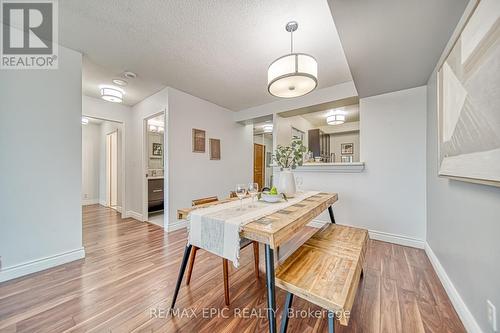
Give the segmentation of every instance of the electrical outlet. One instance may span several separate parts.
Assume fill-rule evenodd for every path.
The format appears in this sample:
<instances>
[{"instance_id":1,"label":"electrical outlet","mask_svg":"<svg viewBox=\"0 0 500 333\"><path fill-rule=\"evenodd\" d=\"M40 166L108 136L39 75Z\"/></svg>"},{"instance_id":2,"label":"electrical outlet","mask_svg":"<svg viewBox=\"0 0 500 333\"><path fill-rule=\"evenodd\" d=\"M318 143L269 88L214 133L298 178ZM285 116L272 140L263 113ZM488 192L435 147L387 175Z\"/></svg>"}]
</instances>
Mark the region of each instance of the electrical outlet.
<instances>
[{"instance_id":1,"label":"electrical outlet","mask_svg":"<svg viewBox=\"0 0 500 333\"><path fill-rule=\"evenodd\" d=\"M487 313L488 321L493 332L497 332L497 325L496 312L496 308L494 304L491 301L487 300Z\"/></svg>"},{"instance_id":2,"label":"electrical outlet","mask_svg":"<svg viewBox=\"0 0 500 333\"><path fill-rule=\"evenodd\" d=\"M88 199L88 195L86 192L84 195L85 200L86 199Z\"/></svg>"}]
</instances>

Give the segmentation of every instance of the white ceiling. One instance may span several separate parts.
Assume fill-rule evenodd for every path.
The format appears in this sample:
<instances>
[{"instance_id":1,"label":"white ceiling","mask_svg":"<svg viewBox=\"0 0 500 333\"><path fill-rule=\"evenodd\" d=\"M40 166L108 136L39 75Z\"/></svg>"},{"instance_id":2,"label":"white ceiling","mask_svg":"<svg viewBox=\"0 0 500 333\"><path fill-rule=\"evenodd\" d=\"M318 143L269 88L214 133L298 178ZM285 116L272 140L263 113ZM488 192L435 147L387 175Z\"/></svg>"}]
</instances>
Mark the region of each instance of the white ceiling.
<instances>
[{"instance_id":1,"label":"white ceiling","mask_svg":"<svg viewBox=\"0 0 500 333\"><path fill-rule=\"evenodd\" d=\"M276 100L267 91L267 68L274 59L289 52L290 36L284 29L286 22L293 19L299 21L299 29L294 35L296 51L309 53L319 61L319 88L335 85L352 79L326 0L303 1L299 0L214 1L156 0L143 1L131 0L65 0L59 2L60 44L81 51L87 59L84 64L84 93L96 96L97 83L105 83L126 70L138 73L138 83L125 88L125 102L130 105L164 86L171 86L233 110L239 110Z\"/></svg>"},{"instance_id":2,"label":"white ceiling","mask_svg":"<svg viewBox=\"0 0 500 333\"><path fill-rule=\"evenodd\" d=\"M305 119L310 122L314 126L327 126L326 122L326 118L331 109L327 110L315 112L300 115ZM352 122L359 121L359 105L357 104L355 105L350 105L339 109L346 111L346 122Z\"/></svg>"},{"instance_id":3,"label":"white ceiling","mask_svg":"<svg viewBox=\"0 0 500 333\"><path fill-rule=\"evenodd\" d=\"M87 57L83 57L82 86L83 94L100 99L99 85L116 85L112 83L112 79L117 78L127 81L127 85L123 87L117 86L125 91L125 94L123 98L123 103L127 105L133 105L165 87L158 83L154 83L141 77L138 77L134 79L127 79L122 76L123 72L124 71L108 69L91 62Z\"/></svg>"},{"instance_id":4,"label":"white ceiling","mask_svg":"<svg viewBox=\"0 0 500 333\"><path fill-rule=\"evenodd\" d=\"M398 90L425 85L438 61L441 54L469 0L328 0L335 23L339 32L348 62L360 97L365 97Z\"/></svg>"}]
</instances>

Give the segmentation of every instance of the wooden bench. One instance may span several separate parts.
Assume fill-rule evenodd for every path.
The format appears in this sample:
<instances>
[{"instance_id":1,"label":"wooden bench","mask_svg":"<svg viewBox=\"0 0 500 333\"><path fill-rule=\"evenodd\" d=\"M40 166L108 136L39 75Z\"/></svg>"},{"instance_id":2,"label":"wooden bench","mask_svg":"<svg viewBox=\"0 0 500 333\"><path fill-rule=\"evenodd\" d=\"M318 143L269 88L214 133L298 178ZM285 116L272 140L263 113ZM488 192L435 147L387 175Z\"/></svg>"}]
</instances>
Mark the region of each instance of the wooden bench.
<instances>
[{"instance_id":1,"label":"wooden bench","mask_svg":"<svg viewBox=\"0 0 500 333\"><path fill-rule=\"evenodd\" d=\"M329 332L334 332L334 318L338 319L341 325L347 326L351 310L362 273L363 266L367 244L369 238L367 230L333 224L328 224L315 234L279 266L276 272L276 285L287 291L287 293L281 326L281 332L286 332L293 295L297 296L328 310L328 320Z\"/></svg>"}]
</instances>

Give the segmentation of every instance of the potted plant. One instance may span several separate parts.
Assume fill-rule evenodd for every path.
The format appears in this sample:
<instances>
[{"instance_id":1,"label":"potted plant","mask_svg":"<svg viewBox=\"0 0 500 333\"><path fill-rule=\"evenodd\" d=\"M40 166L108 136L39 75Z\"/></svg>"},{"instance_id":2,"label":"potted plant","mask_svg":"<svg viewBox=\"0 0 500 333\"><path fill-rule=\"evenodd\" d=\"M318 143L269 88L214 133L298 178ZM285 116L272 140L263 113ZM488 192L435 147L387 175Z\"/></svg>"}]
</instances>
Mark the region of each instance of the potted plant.
<instances>
[{"instance_id":1,"label":"potted plant","mask_svg":"<svg viewBox=\"0 0 500 333\"><path fill-rule=\"evenodd\" d=\"M296 192L295 178L292 172L297 166L301 166L303 162L303 156L306 151L306 149L301 140L297 138L293 138L291 142L290 146L286 146L278 145L273 157L275 161L280 168L281 171L279 181L278 190L286 195L286 197L293 197Z\"/></svg>"}]
</instances>

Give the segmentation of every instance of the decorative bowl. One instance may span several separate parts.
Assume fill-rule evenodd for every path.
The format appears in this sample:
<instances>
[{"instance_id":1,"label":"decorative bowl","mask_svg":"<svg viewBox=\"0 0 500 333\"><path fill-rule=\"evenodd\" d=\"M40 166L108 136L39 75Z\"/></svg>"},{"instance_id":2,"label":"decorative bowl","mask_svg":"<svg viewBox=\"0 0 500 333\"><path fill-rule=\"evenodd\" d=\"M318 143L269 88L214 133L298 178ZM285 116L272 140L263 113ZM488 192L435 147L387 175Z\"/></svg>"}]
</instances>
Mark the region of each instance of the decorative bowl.
<instances>
[{"instance_id":1,"label":"decorative bowl","mask_svg":"<svg viewBox=\"0 0 500 333\"><path fill-rule=\"evenodd\" d=\"M271 195L271 194L267 192L263 192L261 195L261 199L266 202L272 203L279 202L283 199L283 197L281 193L279 193L275 195Z\"/></svg>"}]
</instances>

